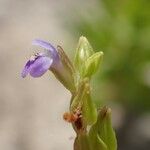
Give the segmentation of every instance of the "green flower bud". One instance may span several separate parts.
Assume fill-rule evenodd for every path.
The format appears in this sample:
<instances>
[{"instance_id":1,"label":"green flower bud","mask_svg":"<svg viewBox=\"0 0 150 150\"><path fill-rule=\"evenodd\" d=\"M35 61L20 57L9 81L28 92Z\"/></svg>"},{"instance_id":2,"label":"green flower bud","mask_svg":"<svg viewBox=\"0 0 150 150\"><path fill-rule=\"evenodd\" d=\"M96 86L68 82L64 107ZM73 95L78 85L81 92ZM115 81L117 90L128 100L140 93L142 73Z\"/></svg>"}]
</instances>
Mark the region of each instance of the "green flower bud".
<instances>
[{"instance_id":1,"label":"green flower bud","mask_svg":"<svg viewBox=\"0 0 150 150\"><path fill-rule=\"evenodd\" d=\"M89 132L90 137L91 137L97 134L99 138L100 139L106 144L107 148L107 150L117 150L117 143L115 133L112 127L111 118L111 109L109 108L104 107L100 112L98 118L97 123L91 127L90 131Z\"/></svg>"},{"instance_id":2,"label":"green flower bud","mask_svg":"<svg viewBox=\"0 0 150 150\"><path fill-rule=\"evenodd\" d=\"M102 59L103 53L104 52L99 52L95 53L86 60L84 65L83 72L82 74L84 74L81 76L86 77L91 77L95 72L96 74L96 72L98 69L100 63Z\"/></svg>"},{"instance_id":3,"label":"green flower bud","mask_svg":"<svg viewBox=\"0 0 150 150\"><path fill-rule=\"evenodd\" d=\"M79 41L76 52L75 58L75 62L74 62L76 67L79 71L79 73L82 69L82 65L84 64L85 60L87 60L87 58L89 58L93 53L94 55L94 52L90 44L86 38L86 37L81 36L79 40Z\"/></svg>"},{"instance_id":4,"label":"green flower bud","mask_svg":"<svg viewBox=\"0 0 150 150\"><path fill-rule=\"evenodd\" d=\"M100 111L99 117L99 121L98 119L99 125L99 135L103 140L106 144L108 148L108 150L116 150L117 148L117 143L115 133L112 127L111 118L111 110L112 109L105 107Z\"/></svg>"}]
</instances>

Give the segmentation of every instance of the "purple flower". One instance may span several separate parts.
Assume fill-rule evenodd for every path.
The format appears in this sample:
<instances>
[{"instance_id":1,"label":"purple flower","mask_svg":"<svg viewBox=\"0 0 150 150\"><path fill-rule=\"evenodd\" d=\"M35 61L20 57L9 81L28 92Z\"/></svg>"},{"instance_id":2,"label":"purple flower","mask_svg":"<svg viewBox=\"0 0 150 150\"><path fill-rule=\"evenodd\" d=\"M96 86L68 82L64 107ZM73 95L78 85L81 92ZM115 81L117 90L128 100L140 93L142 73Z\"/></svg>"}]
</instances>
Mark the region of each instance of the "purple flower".
<instances>
[{"instance_id":1,"label":"purple flower","mask_svg":"<svg viewBox=\"0 0 150 150\"><path fill-rule=\"evenodd\" d=\"M39 53L36 54L32 56L31 57L27 62L24 68L23 69L21 76L24 78L25 77L29 74L28 73L33 77L38 77L42 76L45 72L51 68L52 68L56 67L59 63L60 62L59 57L59 56L56 50L50 43L37 39L35 40L34 40L32 44L35 45L36 45L40 46L46 50L46 51Z\"/></svg>"}]
</instances>

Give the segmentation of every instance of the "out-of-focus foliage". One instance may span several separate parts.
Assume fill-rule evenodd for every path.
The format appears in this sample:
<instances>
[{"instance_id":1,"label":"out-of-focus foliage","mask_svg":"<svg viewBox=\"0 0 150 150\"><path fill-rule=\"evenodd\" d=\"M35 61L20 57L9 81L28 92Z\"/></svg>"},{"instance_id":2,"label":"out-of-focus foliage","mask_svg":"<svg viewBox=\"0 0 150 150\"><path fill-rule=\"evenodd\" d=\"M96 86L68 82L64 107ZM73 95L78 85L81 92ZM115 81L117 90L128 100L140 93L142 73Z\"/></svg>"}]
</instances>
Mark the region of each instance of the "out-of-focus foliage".
<instances>
[{"instance_id":1,"label":"out-of-focus foliage","mask_svg":"<svg viewBox=\"0 0 150 150\"><path fill-rule=\"evenodd\" d=\"M87 37L92 44L93 48L98 51L103 51L104 55L103 68L100 73L97 77L97 88L95 92L97 100L103 99L105 101L109 100L113 101L118 102L125 106L126 108L138 111L145 111L150 110L150 1L148 0L97 0L95 9L89 10L88 18L83 15L79 14L78 20L74 21L72 19L72 28L76 37L83 35Z\"/></svg>"}]
</instances>

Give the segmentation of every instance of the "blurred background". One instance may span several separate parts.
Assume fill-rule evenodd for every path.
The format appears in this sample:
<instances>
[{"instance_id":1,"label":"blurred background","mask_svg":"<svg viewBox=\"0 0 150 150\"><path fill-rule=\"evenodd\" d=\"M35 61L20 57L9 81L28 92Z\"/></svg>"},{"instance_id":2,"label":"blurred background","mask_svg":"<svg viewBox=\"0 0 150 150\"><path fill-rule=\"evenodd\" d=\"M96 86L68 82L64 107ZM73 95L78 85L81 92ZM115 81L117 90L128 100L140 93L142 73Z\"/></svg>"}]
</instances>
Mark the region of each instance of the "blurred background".
<instances>
[{"instance_id":1,"label":"blurred background","mask_svg":"<svg viewBox=\"0 0 150 150\"><path fill-rule=\"evenodd\" d=\"M70 124L63 121L62 116L64 112L68 110L70 94L55 78L52 74L48 72L40 78L36 79L29 77L22 79L20 73L27 59L33 54L36 49L31 45L31 41L36 38L40 38L49 41L56 46L61 45L69 55L73 58L78 39L82 35L86 36L91 43L95 51L103 51L105 55L99 71L92 82L93 86L93 98L98 107L105 105L112 107L113 117L113 124L117 134L119 150L146 150L150 149L150 10L150 0L75 0L77 1L69 0L25 0L0 0L0 66L1 70L0 75L0 149L5 150L61 150L71 150L73 142L75 136Z\"/></svg>"}]
</instances>

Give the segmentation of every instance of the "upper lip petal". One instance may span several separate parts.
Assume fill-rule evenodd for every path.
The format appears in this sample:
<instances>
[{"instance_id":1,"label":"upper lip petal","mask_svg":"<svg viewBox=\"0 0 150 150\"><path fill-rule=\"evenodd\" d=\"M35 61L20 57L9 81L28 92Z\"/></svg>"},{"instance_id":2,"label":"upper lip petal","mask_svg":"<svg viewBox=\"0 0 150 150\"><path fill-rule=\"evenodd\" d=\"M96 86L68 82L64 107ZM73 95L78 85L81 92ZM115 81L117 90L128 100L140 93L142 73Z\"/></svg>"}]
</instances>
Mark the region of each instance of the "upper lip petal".
<instances>
[{"instance_id":1,"label":"upper lip petal","mask_svg":"<svg viewBox=\"0 0 150 150\"><path fill-rule=\"evenodd\" d=\"M50 51L51 55L55 58L59 57L58 56L56 49L53 47L55 46L53 46L49 43L39 39L34 39L36 40L33 40L32 44L35 45L37 45L41 47Z\"/></svg>"}]
</instances>

